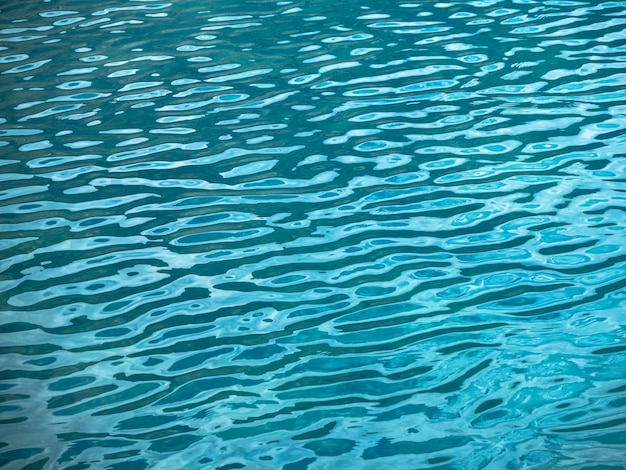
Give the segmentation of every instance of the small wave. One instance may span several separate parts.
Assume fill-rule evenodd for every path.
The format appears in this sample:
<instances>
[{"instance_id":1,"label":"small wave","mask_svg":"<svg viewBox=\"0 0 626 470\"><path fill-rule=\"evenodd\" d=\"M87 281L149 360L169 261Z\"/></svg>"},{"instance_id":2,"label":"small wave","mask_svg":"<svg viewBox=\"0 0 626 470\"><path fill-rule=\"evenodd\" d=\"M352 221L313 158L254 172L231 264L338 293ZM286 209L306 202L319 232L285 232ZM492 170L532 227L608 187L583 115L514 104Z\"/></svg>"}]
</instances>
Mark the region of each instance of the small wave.
<instances>
[{"instance_id":1,"label":"small wave","mask_svg":"<svg viewBox=\"0 0 626 470\"><path fill-rule=\"evenodd\" d=\"M496 1L330 7L322 2L248 3L235 13L231 5L153 4L90 7L72 1L60 9L48 4L7 7L0 35L0 167L0 287L1 420L0 465L10 468L384 469L391 468L624 468L626 411L624 300L626 285L624 155L623 5L619 2L588 3L557 1L508 4Z\"/></svg>"}]
</instances>

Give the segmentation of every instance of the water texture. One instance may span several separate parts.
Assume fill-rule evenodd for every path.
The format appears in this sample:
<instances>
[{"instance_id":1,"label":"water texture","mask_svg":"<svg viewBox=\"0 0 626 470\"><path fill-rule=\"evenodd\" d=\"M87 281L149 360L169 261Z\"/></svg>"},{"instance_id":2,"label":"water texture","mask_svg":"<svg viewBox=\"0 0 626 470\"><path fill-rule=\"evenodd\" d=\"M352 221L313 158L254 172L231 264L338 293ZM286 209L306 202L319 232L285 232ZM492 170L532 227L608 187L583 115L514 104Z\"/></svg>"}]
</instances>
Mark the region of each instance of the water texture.
<instances>
[{"instance_id":1,"label":"water texture","mask_svg":"<svg viewBox=\"0 0 626 470\"><path fill-rule=\"evenodd\" d=\"M626 467L626 1L499 0L400 3L385 1L265 1L96 2L27 0L1 3L0 24L0 466L9 469L376 469L533 469L604 470Z\"/></svg>"}]
</instances>

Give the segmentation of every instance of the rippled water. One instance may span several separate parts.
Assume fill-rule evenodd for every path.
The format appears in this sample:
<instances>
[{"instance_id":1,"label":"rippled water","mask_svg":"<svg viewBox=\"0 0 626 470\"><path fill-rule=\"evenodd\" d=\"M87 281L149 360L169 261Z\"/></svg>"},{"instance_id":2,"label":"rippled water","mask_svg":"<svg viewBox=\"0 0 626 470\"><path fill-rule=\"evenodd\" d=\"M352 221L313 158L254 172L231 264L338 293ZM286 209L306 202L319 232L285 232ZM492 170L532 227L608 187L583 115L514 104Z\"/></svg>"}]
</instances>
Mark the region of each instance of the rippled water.
<instances>
[{"instance_id":1,"label":"rippled water","mask_svg":"<svg viewBox=\"0 0 626 470\"><path fill-rule=\"evenodd\" d=\"M626 469L626 2L536 1L364 2L278 1L148 3L140 1L91 2L65 1L4 2L0 16L0 154L1 160L0 273L0 465L13 469L495 469Z\"/></svg>"}]
</instances>

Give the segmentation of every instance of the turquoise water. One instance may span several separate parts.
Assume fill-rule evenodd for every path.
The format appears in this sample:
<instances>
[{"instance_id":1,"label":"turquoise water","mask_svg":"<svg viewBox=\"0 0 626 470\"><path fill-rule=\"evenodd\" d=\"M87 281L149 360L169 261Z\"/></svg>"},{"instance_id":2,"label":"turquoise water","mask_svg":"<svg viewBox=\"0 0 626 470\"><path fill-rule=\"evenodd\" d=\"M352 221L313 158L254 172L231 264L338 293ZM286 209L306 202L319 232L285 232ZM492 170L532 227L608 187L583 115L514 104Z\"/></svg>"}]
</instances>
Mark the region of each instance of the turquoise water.
<instances>
[{"instance_id":1,"label":"turquoise water","mask_svg":"<svg viewBox=\"0 0 626 470\"><path fill-rule=\"evenodd\" d=\"M9 469L373 469L550 469L605 470L626 468L626 2L539 1L391 2L266 1L94 2L36 0L2 4L0 15L0 361L0 466Z\"/></svg>"}]
</instances>

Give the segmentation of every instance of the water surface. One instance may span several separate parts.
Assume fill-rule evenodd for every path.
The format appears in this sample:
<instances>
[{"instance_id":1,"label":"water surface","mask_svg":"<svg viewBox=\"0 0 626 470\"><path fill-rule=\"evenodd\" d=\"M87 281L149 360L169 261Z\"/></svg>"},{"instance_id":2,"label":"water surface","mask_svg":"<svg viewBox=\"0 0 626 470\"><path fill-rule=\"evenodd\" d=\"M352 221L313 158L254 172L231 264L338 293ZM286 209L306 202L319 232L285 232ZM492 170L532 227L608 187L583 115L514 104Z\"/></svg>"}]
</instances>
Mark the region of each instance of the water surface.
<instances>
[{"instance_id":1,"label":"water surface","mask_svg":"<svg viewBox=\"0 0 626 470\"><path fill-rule=\"evenodd\" d=\"M470 469L626 469L626 159L626 2L539 1L395 2L262 1L98 2L32 1L3 5L0 14L0 361L0 464L11 469Z\"/></svg>"}]
</instances>

